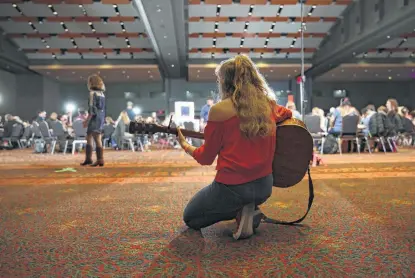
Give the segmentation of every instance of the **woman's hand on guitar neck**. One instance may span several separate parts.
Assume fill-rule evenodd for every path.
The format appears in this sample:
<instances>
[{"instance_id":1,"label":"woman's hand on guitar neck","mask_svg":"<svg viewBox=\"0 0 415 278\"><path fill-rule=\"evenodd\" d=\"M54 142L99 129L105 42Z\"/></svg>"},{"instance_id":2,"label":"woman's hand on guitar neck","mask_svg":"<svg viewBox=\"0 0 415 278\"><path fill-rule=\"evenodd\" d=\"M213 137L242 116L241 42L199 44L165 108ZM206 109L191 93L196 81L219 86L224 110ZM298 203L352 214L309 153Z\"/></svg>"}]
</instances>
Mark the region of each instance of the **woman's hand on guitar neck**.
<instances>
[{"instance_id":1,"label":"woman's hand on guitar neck","mask_svg":"<svg viewBox=\"0 0 415 278\"><path fill-rule=\"evenodd\" d=\"M180 127L178 127L177 130L177 140L180 145L185 151L187 153L192 156L193 156L193 153L196 148L188 143L182 133Z\"/></svg>"}]
</instances>

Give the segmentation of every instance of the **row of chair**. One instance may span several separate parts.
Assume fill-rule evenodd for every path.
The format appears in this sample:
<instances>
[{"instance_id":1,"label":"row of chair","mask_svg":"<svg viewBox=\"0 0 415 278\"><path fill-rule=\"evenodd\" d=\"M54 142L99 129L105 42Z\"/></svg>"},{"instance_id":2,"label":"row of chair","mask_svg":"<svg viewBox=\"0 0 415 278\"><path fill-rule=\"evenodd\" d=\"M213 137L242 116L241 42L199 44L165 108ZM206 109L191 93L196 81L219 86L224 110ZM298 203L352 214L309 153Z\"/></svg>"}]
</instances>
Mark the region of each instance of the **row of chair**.
<instances>
[{"instance_id":1,"label":"row of chair","mask_svg":"<svg viewBox=\"0 0 415 278\"><path fill-rule=\"evenodd\" d=\"M370 142L377 142L381 143L384 153L387 152L386 148L385 143L387 143L390 149L397 151L397 141L400 136L407 138L410 136L412 138L412 134L403 134L396 136L377 136L365 135L359 132L358 125L360 120L359 116L355 115L348 115L343 117L342 126L342 130L340 134L336 136L337 142L339 149L339 153L342 154L342 141L347 141L356 142L357 148L358 153L360 154L360 146L361 140L365 140L365 147L368 149L369 153L372 153ZM321 120L319 116L311 115L307 115L304 120L307 127L313 138L314 142L321 143L321 154L323 154L324 144L326 139L327 133L321 131L320 122Z\"/></svg>"}]
</instances>

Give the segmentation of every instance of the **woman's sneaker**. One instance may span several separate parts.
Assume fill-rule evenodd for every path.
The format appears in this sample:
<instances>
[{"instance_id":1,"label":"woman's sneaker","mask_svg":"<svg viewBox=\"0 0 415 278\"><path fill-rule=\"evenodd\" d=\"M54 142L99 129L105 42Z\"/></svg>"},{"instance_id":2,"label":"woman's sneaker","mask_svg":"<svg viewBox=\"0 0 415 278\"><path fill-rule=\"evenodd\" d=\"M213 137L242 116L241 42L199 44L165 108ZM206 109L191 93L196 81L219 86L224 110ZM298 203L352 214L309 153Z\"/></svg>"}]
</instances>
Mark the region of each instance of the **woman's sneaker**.
<instances>
[{"instance_id":1,"label":"woman's sneaker","mask_svg":"<svg viewBox=\"0 0 415 278\"><path fill-rule=\"evenodd\" d=\"M233 238L237 240L240 239L244 239L248 238L252 236L254 232L253 222L255 205L254 206L254 202L244 206L241 211L237 213L236 219L237 225L236 232L233 233Z\"/></svg>"}]
</instances>

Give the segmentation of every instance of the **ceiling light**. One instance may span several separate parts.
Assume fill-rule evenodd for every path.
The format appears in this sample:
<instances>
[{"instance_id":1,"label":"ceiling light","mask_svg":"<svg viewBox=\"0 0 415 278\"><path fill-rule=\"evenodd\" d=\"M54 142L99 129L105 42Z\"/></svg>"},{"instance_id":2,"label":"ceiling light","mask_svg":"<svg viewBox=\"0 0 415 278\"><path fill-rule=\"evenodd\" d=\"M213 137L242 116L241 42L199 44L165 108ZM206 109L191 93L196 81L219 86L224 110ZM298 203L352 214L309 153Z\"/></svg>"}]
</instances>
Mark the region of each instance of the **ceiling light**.
<instances>
[{"instance_id":1,"label":"ceiling light","mask_svg":"<svg viewBox=\"0 0 415 278\"><path fill-rule=\"evenodd\" d=\"M390 80L392 80L392 77L390 76L387 78Z\"/></svg>"},{"instance_id":2,"label":"ceiling light","mask_svg":"<svg viewBox=\"0 0 415 278\"><path fill-rule=\"evenodd\" d=\"M131 76L126 76L127 79L131 78L129 77Z\"/></svg>"},{"instance_id":3,"label":"ceiling light","mask_svg":"<svg viewBox=\"0 0 415 278\"><path fill-rule=\"evenodd\" d=\"M274 29L269 29L269 32L272 32L273 30Z\"/></svg>"},{"instance_id":4,"label":"ceiling light","mask_svg":"<svg viewBox=\"0 0 415 278\"><path fill-rule=\"evenodd\" d=\"M244 29L244 32L247 32L247 29Z\"/></svg>"},{"instance_id":5,"label":"ceiling light","mask_svg":"<svg viewBox=\"0 0 415 278\"><path fill-rule=\"evenodd\" d=\"M284 5L280 5L279 8L282 9L284 8Z\"/></svg>"},{"instance_id":6,"label":"ceiling light","mask_svg":"<svg viewBox=\"0 0 415 278\"><path fill-rule=\"evenodd\" d=\"M55 15L59 14L55 11L52 13Z\"/></svg>"},{"instance_id":7,"label":"ceiling light","mask_svg":"<svg viewBox=\"0 0 415 278\"><path fill-rule=\"evenodd\" d=\"M216 28L213 30L216 32L219 30Z\"/></svg>"},{"instance_id":8,"label":"ceiling light","mask_svg":"<svg viewBox=\"0 0 415 278\"><path fill-rule=\"evenodd\" d=\"M253 14L250 12L247 14L250 16Z\"/></svg>"},{"instance_id":9,"label":"ceiling light","mask_svg":"<svg viewBox=\"0 0 415 278\"><path fill-rule=\"evenodd\" d=\"M80 3L79 8L83 8L83 5L81 4Z\"/></svg>"},{"instance_id":10,"label":"ceiling light","mask_svg":"<svg viewBox=\"0 0 415 278\"><path fill-rule=\"evenodd\" d=\"M174 67L174 64L172 64L171 67Z\"/></svg>"},{"instance_id":11,"label":"ceiling light","mask_svg":"<svg viewBox=\"0 0 415 278\"><path fill-rule=\"evenodd\" d=\"M312 8L315 9L316 7L316 5L313 5Z\"/></svg>"},{"instance_id":12,"label":"ceiling light","mask_svg":"<svg viewBox=\"0 0 415 278\"><path fill-rule=\"evenodd\" d=\"M127 72L123 71L121 72L124 74Z\"/></svg>"},{"instance_id":13,"label":"ceiling light","mask_svg":"<svg viewBox=\"0 0 415 278\"><path fill-rule=\"evenodd\" d=\"M388 36L387 35L387 39L390 39L392 37Z\"/></svg>"},{"instance_id":14,"label":"ceiling light","mask_svg":"<svg viewBox=\"0 0 415 278\"><path fill-rule=\"evenodd\" d=\"M28 22L29 25L32 25L32 22Z\"/></svg>"},{"instance_id":15,"label":"ceiling light","mask_svg":"<svg viewBox=\"0 0 415 278\"><path fill-rule=\"evenodd\" d=\"M131 45L127 45L128 48L131 48Z\"/></svg>"},{"instance_id":16,"label":"ceiling light","mask_svg":"<svg viewBox=\"0 0 415 278\"><path fill-rule=\"evenodd\" d=\"M218 6L217 4L217 8L221 8L221 7L220 3Z\"/></svg>"},{"instance_id":17,"label":"ceiling light","mask_svg":"<svg viewBox=\"0 0 415 278\"><path fill-rule=\"evenodd\" d=\"M199 78L199 75L197 75L197 78Z\"/></svg>"},{"instance_id":18,"label":"ceiling light","mask_svg":"<svg viewBox=\"0 0 415 278\"><path fill-rule=\"evenodd\" d=\"M48 8L52 8L52 5L48 5Z\"/></svg>"},{"instance_id":19,"label":"ceiling light","mask_svg":"<svg viewBox=\"0 0 415 278\"><path fill-rule=\"evenodd\" d=\"M254 7L254 5L250 5L250 8L253 9Z\"/></svg>"},{"instance_id":20,"label":"ceiling light","mask_svg":"<svg viewBox=\"0 0 415 278\"><path fill-rule=\"evenodd\" d=\"M363 71L368 72L368 70L366 69Z\"/></svg>"},{"instance_id":21,"label":"ceiling light","mask_svg":"<svg viewBox=\"0 0 415 278\"><path fill-rule=\"evenodd\" d=\"M197 70L198 73L200 73L200 70Z\"/></svg>"},{"instance_id":22,"label":"ceiling light","mask_svg":"<svg viewBox=\"0 0 415 278\"><path fill-rule=\"evenodd\" d=\"M50 48L50 46L48 45L46 45L46 48Z\"/></svg>"},{"instance_id":23,"label":"ceiling light","mask_svg":"<svg viewBox=\"0 0 415 278\"><path fill-rule=\"evenodd\" d=\"M310 12L309 11L308 16L311 16L313 14Z\"/></svg>"},{"instance_id":24,"label":"ceiling light","mask_svg":"<svg viewBox=\"0 0 415 278\"><path fill-rule=\"evenodd\" d=\"M68 32L70 30L66 29L65 28L65 32Z\"/></svg>"},{"instance_id":25,"label":"ceiling light","mask_svg":"<svg viewBox=\"0 0 415 278\"><path fill-rule=\"evenodd\" d=\"M161 12L161 9L159 8L158 7L157 12Z\"/></svg>"},{"instance_id":26,"label":"ceiling light","mask_svg":"<svg viewBox=\"0 0 415 278\"><path fill-rule=\"evenodd\" d=\"M15 4L11 5L15 8L18 6Z\"/></svg>"},{"instance_id":27,"label":"ceiling light","mask_svg":"<svg viewBox=\"0 0 415 278\"><path fill-rule=\"evenodd\" d=\"M92 29L92 32L96 32L96 30L94 29Z\"/></svg>"},{"instance_id":28,"label":"ceiling light","mask_svg":"<svg viewBox=\"0 0 415 278\"><path fill-rule=\"evenodd\" d=\"M88 22L89 25L92 25L92 22Z\"/></svg>"},{"instance_id":29,"label":"ceiling light","mask_svg":"<svg viewBox=\"0 0 415 278\"><path fill-rule=\"evenodd\" d=\"M115 4L112 6L115 8L117 8L117 5Z\"/></svg>"},{"instance_id":30,"label":"ceiling light","mask_svg":"<svg viewBox=\"0 0 415 278\"><path fill-rule=\"evenodd\" d=\"M172 55L170 54L172 53L168 53L168 56Z\"/></svg>"},{"instance_id":31,"label":"ceiling light","mask_svg":"<svg viewBox=\"0 0 415 278\"><path fill-rule=\"evenodd\" d=\"M153 78L152 74L151 76L150 74L150 78Z\"/></svg>"},{"instance_id":32,"label":"ceiling light","mask_svg":"<svg viewBox=\"0 0 415 278\"><path fill-rule=\"evenodd\" d=\"M164 39L168 38L167 37L167 35L164 35Z\"/></svg>"}]
</instances>

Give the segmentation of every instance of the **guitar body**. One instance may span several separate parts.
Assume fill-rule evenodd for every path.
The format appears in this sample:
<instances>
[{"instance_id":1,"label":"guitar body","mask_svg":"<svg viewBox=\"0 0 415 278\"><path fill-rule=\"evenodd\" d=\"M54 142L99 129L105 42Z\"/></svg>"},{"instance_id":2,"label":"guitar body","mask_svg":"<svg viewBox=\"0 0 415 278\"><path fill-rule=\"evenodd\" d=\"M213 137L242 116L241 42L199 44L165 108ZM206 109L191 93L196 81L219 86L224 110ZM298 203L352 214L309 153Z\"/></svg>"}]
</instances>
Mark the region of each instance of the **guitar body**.
<instances>
[{"instance_id":1,"label":"guitar body","mask_svg":"<svg viewBox=\"0 0 415 278\"><path fill-rule=\"evenodd\" d=\"M284 121L277 125L276 148L273 163L273 170L274 186L276 187L285 188L293 186L300 182L306 174L313 156L313 140L305 125L302 121L292 118Z\"/></svg>"}]
</instances>

